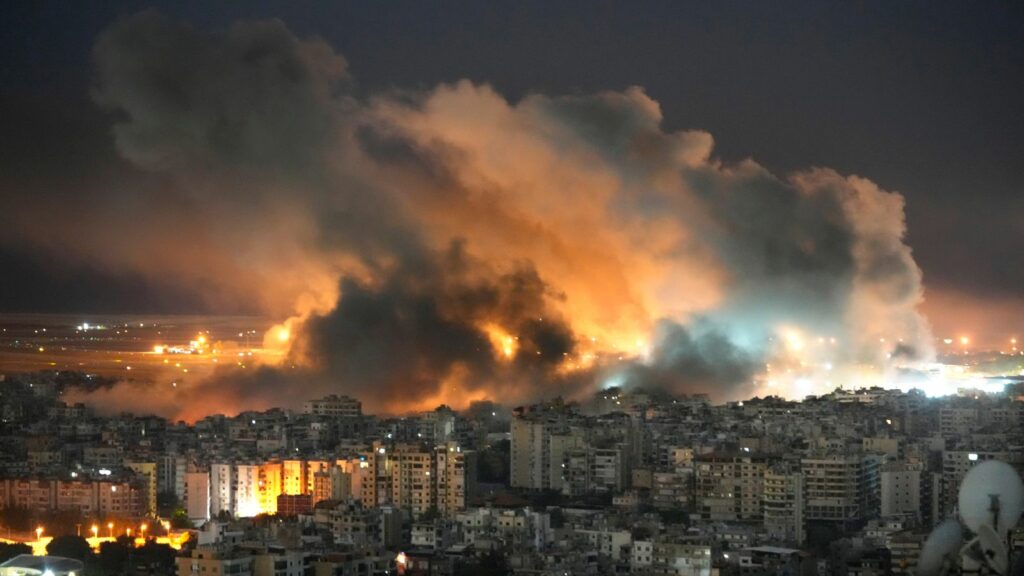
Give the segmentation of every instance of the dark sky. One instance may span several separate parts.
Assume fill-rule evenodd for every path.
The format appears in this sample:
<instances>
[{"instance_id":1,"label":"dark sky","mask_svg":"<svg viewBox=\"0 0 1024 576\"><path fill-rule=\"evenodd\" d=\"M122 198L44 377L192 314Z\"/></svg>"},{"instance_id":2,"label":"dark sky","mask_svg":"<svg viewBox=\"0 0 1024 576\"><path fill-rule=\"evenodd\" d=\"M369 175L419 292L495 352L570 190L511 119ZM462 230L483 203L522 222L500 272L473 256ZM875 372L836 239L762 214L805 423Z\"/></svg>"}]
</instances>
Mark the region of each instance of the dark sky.
<instances>
[{"instance_id":1,"label":"dark sky","mask_svg":"<svg viewBox=\"0 0 1024 576\"><path fill-rule=\"evenodd\" d=\"M290 0L281 2L6 2L0 10L0 170L0 195L59 194L57 182L72 182L116 162L108 131L111 120L90 102L91 48L98 33L119 17L151 6L201 27L223 27L239 19L281 18L298 36L320 35L348 60L359 91L365 94L389 88L423 88L463 78L490 83L512 100L530 92L570 95L640 85L663 107L667 129L702 128L715 136L717 155L729 161L752 157L778 174L816 165L865 176L906 196L910 246L924 271L926 290L1019 304L1024 277L1019 250L1024 241L1024 41L1024 4L1013 2L517 2L362 2L328 3ZM0 310L191 311L203 305L186 288L155 286L121 271L55 266L28 247L0 235ZM0 214L0 224L18 214Z\"/></svg>"}]
</instances>

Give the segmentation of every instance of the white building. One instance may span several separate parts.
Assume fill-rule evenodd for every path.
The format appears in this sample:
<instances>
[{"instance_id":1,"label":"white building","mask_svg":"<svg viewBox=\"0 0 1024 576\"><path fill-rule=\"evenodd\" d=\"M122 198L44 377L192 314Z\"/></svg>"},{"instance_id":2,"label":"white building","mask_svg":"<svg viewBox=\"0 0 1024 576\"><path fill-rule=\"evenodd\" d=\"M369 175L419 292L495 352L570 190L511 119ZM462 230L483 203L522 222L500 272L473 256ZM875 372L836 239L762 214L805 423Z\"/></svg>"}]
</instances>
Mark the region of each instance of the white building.
<instances>
[{"instance_id":1,"label":"white building","mask_svg":"<svg viewBox=\"0 0 1024 576\"><path fill-rule=\"evenodd\" d=\"M210 518L210 477L209 472L203 471L195 471L185 473L185 507L188 518L194 522L204 522Z\"/></svg>"},{"instance_id":2,"label":"white building","mask_svg":"<svg viewBox=\"0 0 1024 576\"><path fill-rule=\"evenodd\" d=\"M881 481L881 516L902 516L911 515L919 518L921 507L921 477L923 464L915 462L892 462L882 466L880 475Z\"/></svg>"},{"instance_id":3,"label":"white building","mask_svg":"<svg viewBox=\"0 0 1024 576\"><path fill-rule=\"evenodd\" d=\"M361 408L361 402L353 398L346 396L330 395L320 399L307 401L304 406L304 413L322 416L341 417L357 417L362 415Z\"/></svg>"}]
</instances>

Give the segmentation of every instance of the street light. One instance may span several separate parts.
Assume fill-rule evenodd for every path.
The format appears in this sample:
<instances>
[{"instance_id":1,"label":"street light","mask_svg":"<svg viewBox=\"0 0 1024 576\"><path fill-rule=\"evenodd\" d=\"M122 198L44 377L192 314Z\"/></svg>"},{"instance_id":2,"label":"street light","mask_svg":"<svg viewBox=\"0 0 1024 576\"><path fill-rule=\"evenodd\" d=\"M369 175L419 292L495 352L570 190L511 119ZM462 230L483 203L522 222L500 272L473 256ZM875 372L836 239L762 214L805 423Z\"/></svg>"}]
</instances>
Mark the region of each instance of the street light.
<instances>
[{"instance_id":1,"label":"street light","mask_svg":"<svg viewBox=\"0 0 1024 576\"><path fill-rule=\"evenodd\" d=\"M40 526L35 529L36 537L37 537L37 541L41 541L41 535L44 531L43 527Z\"/></svg>"},{"instance_id":2,"label":"street light","mask_svg":"<svg viewBox=\"0 0 1024 576\"><path fill-rule=\"evenodd\" d=\"M108 535L112 540L113 538L113 532L114 524L115 523L111 522L107 524L108 530Z\"/></svg>"},{"instance_id":3,"label":"street light","mask_svg":"<svg viewBox=\"0 0 1024 576\"><path fill-rule=\"evenodd\" d=\"M93 535L93 539L98 538L98 532L99 528L98 525L94 524L90 527Z\"/></svg>"},{"instance_id":4,"label":"street light","mask_svg":"<svg viewBox=\"0 0 1024 576\"><path fill-rule=\"evenodd\" d=\"M145 539L145 534L147 527L148 527L146 523L144 523L140 525L141 538Z\"/></svg>"}]
</instances>

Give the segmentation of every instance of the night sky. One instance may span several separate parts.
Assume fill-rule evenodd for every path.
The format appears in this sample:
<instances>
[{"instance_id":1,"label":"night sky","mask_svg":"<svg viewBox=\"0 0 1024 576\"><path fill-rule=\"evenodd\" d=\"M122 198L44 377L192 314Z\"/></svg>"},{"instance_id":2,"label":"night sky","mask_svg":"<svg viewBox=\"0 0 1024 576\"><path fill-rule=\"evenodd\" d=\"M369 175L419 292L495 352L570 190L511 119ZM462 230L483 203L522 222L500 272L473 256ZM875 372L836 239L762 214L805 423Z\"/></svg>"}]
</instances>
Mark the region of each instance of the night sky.
<instances>
[{"instance_id":1,"label":"night sky","mask_svg":"<svg viewBox=\"0 0 1024 576\"><path fill-rule=\"evenodd\" d=\"M752 158L777 175L819 166L862 176L906 198L907 242L924 276L925 312L939 337L953 330L1009 334L1022 318L1024 275L1020 249L1024 241L1024 5L1013 2L525 2L506 5L487 2L134 2L15 2L0 8L0 118L0 311L183 312L265 312L255 300L211 301L204 286L186 279L156 277L97 258L63 257L60 237L65 221L40 219L31 226L55 230L53 243L39 242L12 231L25 225L21 201L58 205L70 196L97 194L95 182L149 182L150 176L126 163L116 152L111 129L124 113L99 107L91 96L95 81L93 47L100 33L119 18L153 6L166 16L205 30L221 30L240 20L280 19L299 38L319 36L347 61L353 97L366 100L382 92L426 90L463 79L490 85L512 103L529 94L584 95L639 86L662 107L664 131L699 129L714 135L715 157L729 163Z\"/></svg>"}]
</instances>

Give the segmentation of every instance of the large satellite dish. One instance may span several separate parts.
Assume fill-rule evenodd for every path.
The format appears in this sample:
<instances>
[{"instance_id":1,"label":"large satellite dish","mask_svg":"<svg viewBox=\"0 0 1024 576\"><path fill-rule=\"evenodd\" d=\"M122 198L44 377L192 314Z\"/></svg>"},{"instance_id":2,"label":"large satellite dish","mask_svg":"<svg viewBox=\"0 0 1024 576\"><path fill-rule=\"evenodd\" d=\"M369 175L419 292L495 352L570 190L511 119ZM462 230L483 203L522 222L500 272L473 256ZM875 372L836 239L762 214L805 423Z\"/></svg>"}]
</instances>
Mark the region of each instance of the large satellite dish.
<instances>
[{"instance_id":1,"label":"large satellite dish","mask_svg":"<svg viewBox=\"0 0 1024 576\"><path fill-rule=\"evenodd\" d=\"M934 529L924 544L917 569L918 576L933 576L943 574L947 565L955 565L963 540L962 528L956 520L946 520Z\"/></svg>"},{"instance_id":2,"label":"large satellite dish","mask_svg":"<svg viewBox=\"0 0 1024 576\"><path fill-rule=\"evenodd\" d=\"M989 527L998 534L1004 534L1015 526L1024 508L1024 482L1013 467L1001 461L989 460L974 467L968 472L961 485L959 493L959 514L965 525L976 533L980 533L982 525Z\"/></svg>"}]
</instances>

